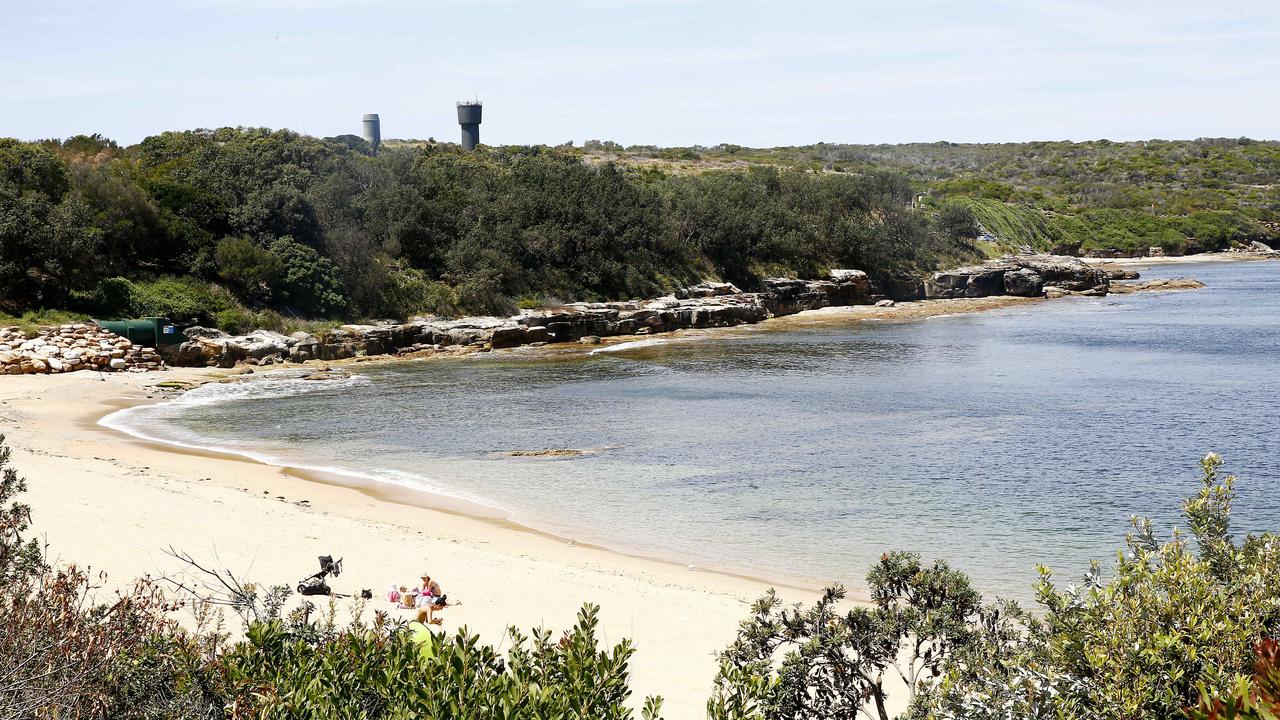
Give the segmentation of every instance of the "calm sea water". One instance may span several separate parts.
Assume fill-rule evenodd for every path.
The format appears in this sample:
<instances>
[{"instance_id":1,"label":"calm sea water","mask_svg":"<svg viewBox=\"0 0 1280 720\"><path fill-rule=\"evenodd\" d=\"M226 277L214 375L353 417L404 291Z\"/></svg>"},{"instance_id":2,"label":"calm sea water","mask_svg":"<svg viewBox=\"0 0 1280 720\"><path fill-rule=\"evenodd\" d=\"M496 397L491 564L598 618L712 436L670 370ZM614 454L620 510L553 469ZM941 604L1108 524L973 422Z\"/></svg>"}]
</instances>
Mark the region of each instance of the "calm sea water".
<instances>
[{"instance_id":1,"label":"calm sea water","mask_svg":"<svg viewBox=\"0 0 1280 720\"><path fill-rule=\"evenodd\" d=\"M1133 513L1150 515L1165 533L1178 521L1178 502L1197 488L1197 457L1218 450L1242 480L1235 524L1240 532L1280 529L1280 466L1277 461L1280 336L1280 262L1169 267L1144 270L1144 277L1194 275L1209 284L1203 291L1064 300L980 314L917 321L787 327L785 321L692 340L644 343L580 358L547 360L520 353L365 367L352 380L324 383L262 377L248 384L206 386L176 401L112 416L107 423L157 439L232 450L272 461L357 471L368 479L462 497L505 510L517 522L606 546L710 567L861 585L867 568L884 550L910 549L961 567L985 592L1027 599L1037 562L1074 581L1092 558L1110 562ZM551 448L595 449L576 459L514 458L502 452Z\"/></svg>"}]
</instances>

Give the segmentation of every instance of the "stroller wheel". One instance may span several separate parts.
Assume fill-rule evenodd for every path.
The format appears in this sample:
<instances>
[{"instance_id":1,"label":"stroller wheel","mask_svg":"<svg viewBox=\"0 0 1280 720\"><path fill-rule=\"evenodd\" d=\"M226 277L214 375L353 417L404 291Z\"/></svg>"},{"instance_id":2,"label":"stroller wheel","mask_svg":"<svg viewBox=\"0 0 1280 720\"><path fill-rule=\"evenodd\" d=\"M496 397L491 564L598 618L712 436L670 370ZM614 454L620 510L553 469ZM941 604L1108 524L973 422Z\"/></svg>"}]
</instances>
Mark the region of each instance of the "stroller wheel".
<instances>
[{"instance_id":1,"label":"stroller wheel","mask_svg":"<svg viewBox=\"0 0 1280 720\"><path fill-rule=\"evenodd\" d=\"M303 593L304 591L304 585L300 583L297 587L296 589L298 593Z\"/></svg>"}]
</instances>

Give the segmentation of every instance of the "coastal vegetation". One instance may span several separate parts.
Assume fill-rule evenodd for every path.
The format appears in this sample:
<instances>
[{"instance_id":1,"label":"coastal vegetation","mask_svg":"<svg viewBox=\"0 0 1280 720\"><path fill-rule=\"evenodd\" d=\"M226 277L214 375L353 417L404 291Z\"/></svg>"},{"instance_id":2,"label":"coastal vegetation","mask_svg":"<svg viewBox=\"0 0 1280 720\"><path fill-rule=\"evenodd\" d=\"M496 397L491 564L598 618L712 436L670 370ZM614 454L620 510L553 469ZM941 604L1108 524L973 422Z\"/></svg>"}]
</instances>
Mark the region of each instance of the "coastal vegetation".
<instances>
[{"instance_id":1,"label":"coastal vegetation","mask_svg":"<svg viewBox=\"0 0 1280 720\"><path fill-rule=\"evenodd\" d=\"M901 718L1113 718L1272 719L1280 707L1277 637L1280 633L1280 537L1269 533L1236 540L1229 529L1236 479L1220 476L1221 459L1205 456L1200 490L1182 504L1188 534L1157 540L1149 521L1138 518L1109 571L1096 564L1079 585L1058 586L1047 569L1040 571L1034 612L1004 601L986 602L961 572L906 552L887 552L866 577L872 604L850 608L840 587L829 588L813 606L784 606L772 592L760 599L723 655L706 709L713 720L798 719L860 716L888 720L887 700L904 685L909 707ZM503 645L494 647L465 631L440 636L377 613L368 621L361 600L348 607L289 603L289 589L228 582L214 593L168 588L148 580L103 602L95 577L75 565L53 564L46 549L29 536L30 512L19 500L25 487L0 439L0 718L68 716L126 718L390 718L422 716L469 718L658 718L662 701L648 697L633 710L627 662L635 652L661 653L663 648L599 647L595 607L584 605L575 626L559 636L539 629L529 638L513 628ZM218 610L229 609L244 623L239 640L229 636ZM179 611L195 619L177 623Z\"/></svg>"},{"instance_id":2,"label":"coastal vegetation","mask_svg":"<svg viewBox=\"0 0 1280 720\"><path fill-rule=\"evenodd\" d=\"M638 146L623 148L614 143L588 142L584 149L590 156L618 162L661 163L692 171L708 166L768 165L806 169L812 172L859 173L872 169L899 172L920 192L928 193L923 203L934 208L955 202L971 208L988 233L1006 250L1023 248L1070 253L1145 254L1149 246L1160 246L1173 255L1214 250L1242 241L1274 242L1280 234L1280 143L1239 138L1205 138L1194 140L1051 142L976 144L943 142L894 145L819 144L758 150L734 145L673 149Z\"/></svg>"},{"instance_id":3,"label":"coastal vegetation","mask_svg":"<svg viewBox=\"0 0 1280 720\"><path fill-rule=\"evenodd\" d=\"M594 142L584 147L498 147L465 154L452 144L388 141L375 156L359 137L319 138L256 127L161 133L129 148L97 135L29 143L0 138L0 313L15 316L46 311L96 317L161 315L242 332L257 327L295 330L312 321L507 312L566 301L647 298L711 277L754 290L769 276L820 278L832 268L858 268L880 283L1011 249L1140 252L1155 244L1175 254L1280 238L1280 144L1245 140L872 146L828 145L760 150L730 146L660 150Z\"/></svg>"},{"instance_id":4,"label":"coastal vegetation","mask_svg":"<svg viewBox=\"0 0 1280 720\"><path fill-rule=\"evenodd\" d=\"M0 142L0 310L13 313L48 307L98 315L159 314L225 327L270 323L265 313L299 318L404 317L415 314L497 313L562 300L628 299L657 295L706 277L719 277L753 288L768 274L816 276L835 266L865 267L881 274L930 267L945 257L970 257L969 239L944 236L927 215L909 210L911 186L896 173L824 175L773 167L692 176L584 162L575 154L542 147L505 147L469 154L447 145L389 146L373 157L357 145L278 131L226 128L220 130L163 133L126 149L98 136L40 143Z\"/></svg>"}]
</instances>

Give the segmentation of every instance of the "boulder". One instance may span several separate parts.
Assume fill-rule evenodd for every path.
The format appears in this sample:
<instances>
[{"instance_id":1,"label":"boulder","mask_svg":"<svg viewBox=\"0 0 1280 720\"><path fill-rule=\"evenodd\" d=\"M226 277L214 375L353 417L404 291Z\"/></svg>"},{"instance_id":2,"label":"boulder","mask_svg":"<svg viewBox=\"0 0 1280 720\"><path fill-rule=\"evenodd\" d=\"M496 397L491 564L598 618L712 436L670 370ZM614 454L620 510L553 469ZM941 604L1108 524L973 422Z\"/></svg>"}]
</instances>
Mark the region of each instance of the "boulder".
<instances>
[{"instance_id":1,"label":"boulder","mask_svg":"<svg viewBox=\"0 0 1280 720\"><path fill-rule=\"evenodd\" d=\"M1140 274L1136 271L1118 268L1110 268L1105 270L1109 280L1113 281L1118 280L1135 280L1140 278Z\"/></svg>"},{"instance_id":2,"label":"boulder","mask_svg":"<svg viewBox=\"0 0 1280 720\"><path fill-rule=\"evenodd\" d=\"M297 343L293 339L280 333L267 330L256 330L243 337L230 338L229 343L238 346L246 357L252 357L259 360L269 355L281 355L287 353L292 345Z\"/></svg>"},{"instance_id":3,"label":"boulder","mask_svg":"<svg viewBox=\"0 0 1280 720\"><path fill-rule=\"evenodd\" d=\"M683 299L735 295L742 292L731 283L703 282L677 291L674 296L678 299Z\"/></svg>"},{"instance_id":4,"label":"boulder","mask_svg":"<svg viewBox=\"0 0 1280 720\"><path fill-rule=\"evenodd\" d=\"M1087 292L1105 294L1109 285L1108 273L1077 258L1047 255L1019 255L989 261L981 265L966 267L935 273L925 283L925 296L929 298L982 297L993 295L1040 294L1035 288L1038 283L1042 289L1047 285L1075 292ZM1006 277L1011 273L1016 275L1007 283Z\"/></svg>"},{"instance_id":5,"label":"boulder","mask_svg":"<svg viewBox=\"0 0 1280 720\"><path fill-rule=\"evenodd\" d=\"M1044 282L1042 277L1034 271L1026 268L1021 268L1005 272L1003 279L1004 292L1008 295L1024 297L1035 297L1043 295L1043 288Z\"/></svg>"},{"instance_id":6,"label":"boulder","mask_svg":"<svg viewBox=\"0 0 1280 720\"><path fill-rule=\"evenodd\" d=\"M524 342L528 344L548 342L552 338L547 328L543 326L530 326L525 328L524 335Z\"/></svg>"},{"instance_id":7,"label":"boulder","mask_svg":"<svg viewBox=\"0 0 1280 720\"><path fill-rule=\"evenodd\" d=\"M1204 283L1194 278L1185 277L1157 279L1130 283L1116 283L1111 286L1111 292L1121 294L1145 291L1166 291L1199 289L1205 287Z\"/></svg>"},{"instance_id":8,"label":"boulder","mask_svg":"<svg viewBox=\"0 0 1280 720\"><path fill-rule=\"evenodd\" d=\"M230 336L223 331L215 328L207 328L200 326L192 326L187 328L183 331L183 335L187 340L228 338Z\"/></svg>"},{"instance_id":9,"label":"boulder","mask_svg":"<svg viewBox=\"0 0 1280 720\"><path fill-rule=\"evenodd\" d=\"M494 349L498 349L515 347L525 342L525 337L528 329L520 325L512 325L497 328L493 330L490 339L490 346Z\"/></svg>"}]
</instances>

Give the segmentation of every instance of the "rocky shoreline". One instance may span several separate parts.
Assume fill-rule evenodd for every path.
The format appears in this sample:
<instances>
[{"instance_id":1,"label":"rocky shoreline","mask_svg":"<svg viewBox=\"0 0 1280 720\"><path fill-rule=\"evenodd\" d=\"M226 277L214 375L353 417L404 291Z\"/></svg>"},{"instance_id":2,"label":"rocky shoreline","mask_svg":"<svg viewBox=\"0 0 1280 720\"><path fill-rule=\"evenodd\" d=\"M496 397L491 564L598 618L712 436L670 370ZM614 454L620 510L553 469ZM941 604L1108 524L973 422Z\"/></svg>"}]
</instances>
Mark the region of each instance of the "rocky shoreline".
<instances>
[{"instance_id":1,"label":"rocky shoreline","mask_svg":"<svg viewBox=\"0 0 1280 720\"><path fill-rule=\"evenodd\" d=\"M1004 297L1018 298L1057 297L1074 294L1095 296L1147 289L1185 289L1201 286L1193 280L1112 286L1112 280L1135 280L1139 274L1130 270L1100 268L1076 257L1030 255L1006 257L976 265L937 272L926 278L905 278L879 288L862 270L834 270L823 280L769 278L760 292L743 292L730 283L703 282L668 296L646 301L574 303L551 309L527 310L513 317L415 318L403 323L351 324L320 333L284 334L263 329L239 336L198 326L185 329L183 342L156 350L139 347L97 326L81 324L44 328L37 338L24 338L14 328L0 329L0 373L15 374L62 372L83 369L146 371L169 365L184 367L235 367L355 359L378 356L428 356L572 342L594 344L607 337L643 336L679 330L737 326L822 308L867 305L891 306L898 301Z\"/></svg>"},{"instance_id":2,"label":"rocky shoreline","mask_svg":"<svg viewBox=\"0 0 1280 720\"><path fill-rule=\"evenodd\" d=\"M345 325L322 334L298 333L290 335L261 330L242 336L231 336L217 330L197 327L186 329L184 342L163 351L170 365L232 367L238 364L260 365L392 355L420 355L477 351L570 342L593 344L606 337L650 335L678 330L736 326L826 307L879 304L890 305L899 300L970 298L995 296L1040 297L1073 294L1106 295L1112 275L1077 258L1061 256L1017 256L933 274L930 278L905 280L880 289L862 270L832 270L828 280L769 278L760 292L743 292L729 283L703 283L684 289L671 296L645 301L570 304L552 309L530 310L509 318L477 317L456 319L418 318L399 324Z\"/></svg>"}]
</instances>

